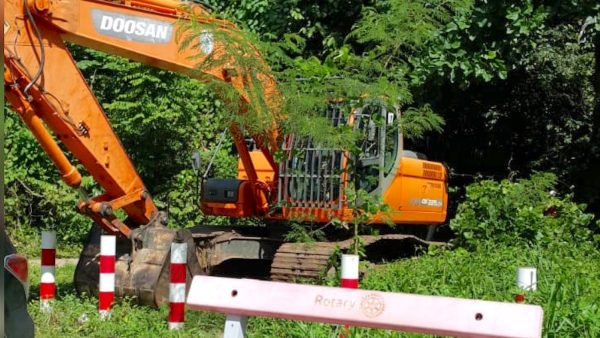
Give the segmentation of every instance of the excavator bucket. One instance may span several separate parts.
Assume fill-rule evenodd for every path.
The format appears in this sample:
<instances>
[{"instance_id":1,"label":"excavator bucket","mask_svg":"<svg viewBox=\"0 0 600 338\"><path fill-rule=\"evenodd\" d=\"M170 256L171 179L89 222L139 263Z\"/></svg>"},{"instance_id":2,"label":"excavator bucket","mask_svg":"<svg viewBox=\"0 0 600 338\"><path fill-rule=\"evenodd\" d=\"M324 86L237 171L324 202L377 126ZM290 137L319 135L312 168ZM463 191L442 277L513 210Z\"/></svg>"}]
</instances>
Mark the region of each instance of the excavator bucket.
<instances>
[{"instance_id":1,"label":"excavator bucket","mask_svg":"<svg viewBox=\"0 0 600 338\"><path fill-rule=\"evenodd\" d=\"M119 298L126 297L139 304L156 307L169 302L170 254L171 242L188 243L186 279L188 287L194 275L204 274L198 262L194 241L190 232L186 230L174 230L157 224L134 230L131 240L126 238L118 238L117 242L115 262L115 296ZM102 232L100 226L94 225L89 233L75 272L74 282L78 292L96 296L98 292L99 274L100 239Z\"/></svg>"}]
</instances>

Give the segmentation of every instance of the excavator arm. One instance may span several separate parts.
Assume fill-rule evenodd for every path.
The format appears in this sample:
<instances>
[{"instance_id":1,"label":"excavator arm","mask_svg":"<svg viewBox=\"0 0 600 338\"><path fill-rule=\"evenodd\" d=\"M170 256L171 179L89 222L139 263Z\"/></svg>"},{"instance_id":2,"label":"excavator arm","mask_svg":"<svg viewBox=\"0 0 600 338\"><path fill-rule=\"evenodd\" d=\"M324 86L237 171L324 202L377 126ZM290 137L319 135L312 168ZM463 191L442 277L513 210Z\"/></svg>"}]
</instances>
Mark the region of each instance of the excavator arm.
<instances>
[{"instance_id":1,"label":"excavator arm","mask_svg":"<svg viewBox=\"0 0 600 338\"><path fill-rule=\"evenodd\" d=\"M56 166L65 184L80 189L81 175L70 159L75 158L104 190L104 194L79 201L78 209L89 216L107 232L120 235L115 262L116 295L136 298L143 304L156 305L168 302L169 288L168 255L172 241L188 242L187 277L202 273L220 273L234 269L233 276L249 276L243 272L264 271L265 262L271 261L271 278L281 280L319 276L327 268L330 257L338 248L348 249L355 238L339 243L325 243L303 248L285 244L282 231L277 226L233 229L198 226L193 230L171 230L161 224L163 220L148 191L65 45L69 42L120 56L201 80L215 80L234 89L240 100L238 116L253 111L272 120L279 112L280 95L273 80L262 67L260 53L252 48L234 48L243 36L233 24L212 18L203 7L182 0L4 0L4 19L5 95L12 107L22 118ZM344 192L349 183L348 158L342 149L324 148L303 137L279 136L274 121L269 132L251 135L260 151L249 151L244 138L252 130L232 121L230 130L239 154L238 179L210 179L203 183L202 209L208 214L234 217L257 216L276 224L292 219L327 224L333 218L353 222L354 210L350 208ZM379 106L356 109L350 116L336 103L323 114L335 127L347 123L364 135L366 153L359 160L360 175L356 175L372 193L381 196L391 209L390 214L374 216L372 223L383 223L437 225L446 219L446 170L442 164L409 157L403 152L402 134L392 125L396 115ZM98 291L98 258L101 229L95 226L90 232L75 272L75 285L80 292L93 293ZM396 252L400 241L417 238L403 235L361 236L366 245L389 245ZM282 145L283 161L275 163L273 154L278 150L278 144ZM114 212L118 209L124 210L130 222L121 221ZM179 29L181 23L195 24L198 29ZM373 187L370 178L373 172L379 175L378 184ZM232 41L216 38L230 34ZM124 87L115 76L115 86ZM378 126L374 121L389 121ZM250 70L252 64L261 66Z\"/></svg>"},{"instance_id":2,"label":"excavator arm","mask_svg":"<svg viewBox=\"0 0 600 338\"><path fill-rule=\"evenodd\" d=\"M196 20L222 31L236 32L237 28L231 23L214 19L200 6L173 0L106 1L96 0L6 0L4 14L5 96L12 107L21 117L56 166L64 182L73 188L80 188L81 175L62 150L59 142L75 157L104 190L104 194L82 200L78 205L78 209L92 218L108 232L131 237L132 229L114 215L117 209L123 209L135 226L149 223L157 216L157 207L97 101L76 65L65 43L70 42L199 79L209 76L230 85L238 92L243 104L239 114L244 114L244 106L258 104L250 99L247 75L226 52L223 42L216 41L211 31L204 31L196 44L191 44L185 49L181 49L177 39L178 23L182 20ZM257 191L270 188L260 182L245 142L241 125L232 124L230 128L248 178ZM253 135L273 171L278 169L271 155L277 150L278 136L274 127L267 135ZM278 93L273 79L265 73L259 77L270 113L276 111ZM220 60L219 66L209 69L197 70L198 57ZM260 53L249 56L260 60ZM119 79L115 77L115 86L119 86Z\"/></svg>"}]
</instances>

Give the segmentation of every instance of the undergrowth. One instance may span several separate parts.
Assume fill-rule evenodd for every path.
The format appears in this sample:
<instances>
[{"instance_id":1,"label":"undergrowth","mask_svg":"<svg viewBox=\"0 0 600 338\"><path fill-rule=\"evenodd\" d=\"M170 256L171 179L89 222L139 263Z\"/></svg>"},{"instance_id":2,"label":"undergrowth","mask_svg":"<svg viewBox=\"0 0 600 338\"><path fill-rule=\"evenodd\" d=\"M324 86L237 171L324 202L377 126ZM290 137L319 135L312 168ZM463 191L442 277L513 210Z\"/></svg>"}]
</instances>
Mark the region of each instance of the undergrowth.
<instances>
[{"instance_id":1,"label":"undergrowth","mask_svg":"<svg viewBox=\"0 0 600 338\"><path fill-rule=\"evenodd\" d=\"M37 259L41 254L41 231L37 228L26 226L21 227L7 227L8 236L15 247L17 252L31 259ZM83 243L78 243L67 241L61 241L60 238L57 242L56 255L57 258L78 258L83 248Z\"/></svg>"},{"instance_id":2,"label":"undergrowth","mask_svg":"<svg viewBox=\"0 0 600 338\"><path fill-rule=\"evenodd\" d=\"M593 241L593 232L599 228L593 223L594 215L585 212L586 205L574 203L572 194L561 194L557 188L557 177L551 173L537 173L526 179L512 181L507 179L500 182L489 180L485 180L469 185L466 190L466 199L459 205L456 217L449 222L456 235L453 244L471 249L487 241L492 241L506 245L552 246L561 243L571 243L575 244Z\"/></svg>"},{"instance_id":3,"label":"undergrowth","mask_svg":"<svg viewBox=\"0 0 600 338\"><path fill-rule=\"evenodd\" d=\"M451 223L458 236L449 247L432 247L420 256L369 267L361 285L363 289L511 302L519 291L515 285L517 267L535 266L538 271L537 291L526 294L526 303L541 305L544 311L543 333L545 337L600 337L600 251L592 232L593 216L584 212L585 207L574 203L569 195L561 196L553 191L556 180L552 174L537 174L527 180L494 182L484 181L473 184L467 190L467 198L460 206L456 217ZM138 306L124 300L115 305L111 320L100 322L97 313L97 301L92 297L76 295L72 281L75 266L60 267L57 274L58 294L53 315L40 313L38 294L39 266L34 266L32 273L33 288L29 308L36 324L37 337L220 337L225 316L214 313L187 311L186 329L178 332L167 331L167 308L154 309ZM338 337L340 332L340 326L263 318L250 318L248 337ZM418 335L360 328L352 328L349 337L413 337ZM326 285L339 285L339 280L331 279L326 281ZM24 247L29 247L32 243L23 243Z\"/></svg>"},{"instance_id":4,"label":"undergrowth","mask_svg":"<svg viewBox=\"0 0 600 338\"><path fill-rule=\"evenodd\" d=\"M419 258L407 259L370 268L360 286L365 289L512 302L515 292L516 267L535 266L538 270L538 291L526 295L528 303L541 305L544 310L544 336L549 337L600 337L600 252L590 245L556 247L551 250L543 248L507 247L487 243L471 253L463 249L451 250L432 250ZM49 316L39 311L38 288L39 268L35 267L32 273L33 286L29 309L35 321L37 337L220 337L225 316L217 314L186 311L186 328L180 332L168 332L166 324L167 308L153 309L122 302L114 307L112 318L105 322L99 321L97 313L97 302L93 298L76 296L72 282L74 266L64 266L57 270L58 294L54 314ZM251 318L249 324L249 337L338 337L339 326L262 318ZM412 337L416 335L380 330L353 328L350 337ZM83 314L89 319L84 323L79 323Z\"/></svg>"}]
</instances>

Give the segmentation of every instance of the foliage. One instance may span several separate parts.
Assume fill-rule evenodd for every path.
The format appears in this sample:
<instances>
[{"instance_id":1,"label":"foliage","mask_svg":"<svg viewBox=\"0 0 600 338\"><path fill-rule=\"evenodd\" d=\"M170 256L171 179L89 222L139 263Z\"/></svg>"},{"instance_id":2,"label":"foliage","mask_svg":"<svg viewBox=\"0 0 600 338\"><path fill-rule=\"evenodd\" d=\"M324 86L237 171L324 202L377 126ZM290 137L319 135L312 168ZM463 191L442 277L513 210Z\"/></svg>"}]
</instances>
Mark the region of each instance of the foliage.
<instances>
[{"instance_id":1,"label":"foliage","mask_svg":"<svg viewBox=\"0 0 600 338\"><path fill-rule=\"evenodd\" d=\"M222 115L226 126L234 125L251 135L260 135L262 139L269 140L274 125L280 114L281 101L273 82L268 64L260 56L260 51L254 46L251 34L238 29L234 25L223 24L219 17L203 12L198 13L191 7L186 10L190 13L188 18L179 21L176 38L181 52L190 49L200 51L189 60L195 62L197 70L195 76L224 103L225 114ZM206 41L213 41L211 50L206 50L201 46L203 39L198 39L197 36L204 36Z\"/></svg>"},{"instance_id":2,"label":"foliage","mask_svg":"<svg viewBox=\"0 0 600 338\"><path fill-rule=\"evenodd\" d=\"M169 212L170 225L177 228L195 226L205 219L197 206L196 185L198 181L191 169L191 155L194 150L200 150L202 161L201 174L206 170L216 144L225 124L222 117L223 103L215 98L214 94L200 82L169 72L153 68L118 57L73 46L74 55L78 61L78 65L88 80L96 96L103 106L116 132L159 208ZM228 137L214 158L213 173L222 177L230 177L235 174L236 160L229 152L232 140ZM114 86L115 76L121 80L123 87Z\"/></svg>"},{"instance_id":3,"label":"foliage","mask_svg":"<svg viewBox=\"0 0 600 338\"><path fill-rule=\"evenodd\" d=\"M366 276L361 282L361 289L386 291L511 302L518 291L515 287L515 272L518 267L535 266L538 271L538 291L526 294L527 303L541 305L544 310L543 335L550 337L595 337L600 335L600 270L599 265L600 255L597 249L589 246L563 246L557 249L505 247L494 245L483 246L471 253L461 249L455 250L431 249L428 254L417 259L406 259L385 265L368 268ZM176 337L218 337L222 332L224 316L206 312L186 311L186 327L180 332L167 331L167 308L159 310L136 306L122 301L114 307L112 319L105 322L98 321L97 300L88 297L80 298L75 295L72 283L73 266L57 267L58 299L54 302L56 311L50 316L40 313L38 295L39 266L32 269L32 295L29 305L39 337L79 337L83 336L100 337L113 336ZM249 337L318 337L339 336L340 326L263 318L249 318ZM361 328L352 328L350 337L414 337L419 335ZM89 321L79 325L78 319L85 313ZM334 285L340 281L330 281Z\"/></svg>"},{"instance_id":4,"label":"foliage","mask_svg":"<svg viewBox=\"0 0 600 338\"><path fill-rule=\"evenodd\" d=\"M535 51L531 53L527 65L510 72L510 76L504 81L495 80L488 83L474 82L467 88L447 83L439 87L432 87L430 93L420 98L432 103L433 109L444 117L446 123L443 136L427 136L428 148L420 150L435 158L442 158L457 172L463 174L480 174L501 178L510 175L526 176L532 171L550 171L556 173L565 187L574 185L575 198L579 201L592 202L598 191L594 187L593 170L587 168L587 164L596 157L593 151L594 92L592 82L593 46L590 41L582 44L577 42L578 25L564 25L547 30ZM452 183L463 185L463 181L456 180Z\"/></svg>"},{"instance_id":5,"label":"foliage","mask_svg":"<svg viewBox=\"0 0 600 338\"><path fill-rule=\"evenodd\" d=\"M286 234L284 238L286 242L305 243L311 243L317 241L326 241L326 238L324 230L327 225L323 226L309 222L303 221L292 221L289 226L289 230Z\"/></svg>"},{"instance_id":6,"label":"foliage","mask_svg":"<svg viewBox=\"0 0 600 338\"><path fill-rule=\"evenodd\" d=\"M70 244L82 241L90 226L88 219L76 212L77 194L61 183L57 172L29 131L23 126L14 113L5 110L5 127L7 131L5 141L5 149L6 157L4 162L5 174L5 220L9 234L16 237L14 242L17 248L28 254L39 255L39 229L55 229L60 239L59 248L71 252L74 248L65 248ZM83 185L90 188L90 180L85 179Z\"/></svg>"},{"instance_id":7,"label":"foliage","mask_svg":"<svg viewBox=\"0 0 600 338\"><path fill-rule=\"evenodd\" d=\"M574 24L578 18L583 19L595 12L592 2L581 1L568 3L553 0L543 5L531 0L511 1L476 1L466 10L458 11L446 25L436 33L435 37L428 45L428 51L419 57L412 59L414 70L412 76L414 83L422 83L427 80L446 80L464 85L474 81L483 81L488 82L495 79L506 79L510 71L527 66L532 55L536 53L537 49L547 43L546 34L559 24ZM595 16L589 16L587 20L594 20Z\"/></svg>"},{"instance_id":8,"label":"foliage","mask_svg":"<svg viewBox=\"0 0 600 338\"><path fill-rule=\"evenodd\" d=\"M250 133L267 130L274 117L284 132L302 132L304 128L296 128L309 116L314 119L323 108L327 98L342 98L350 107L357 107L372 99L384 100L389 110L411 104L412 100L407 77L403 74L390 73L391 67L399 63L398 59L406 58L420 50L438 28L453 12L441 4L433 5L420 2L409 11L405 11L401 4L393 4L390 12L385 14L388 19L378 20L376 16L366 15L349 36L361 44L357 54L351 45L346 45L320 59L313 56L305 58L306 41L300 34L286 34L282 40L277 42L265 42L249 32L228 27L224 28L210 23L220 19L220 15L203 13L191 20L181 21L178 33L182 50L198 44L197 36L209 33L217 43L217 50L207 55L198 55L198 68L203 74L212 69L223 69L227 66L236 68L236 75L245 78L246 85L233 91L230 85L211 76L204 76L203 80L218 93L228 107L229 115ZM415 135L410 127L405 130L406 136L422 136L425 131L439 130L443 122L427 105L419 108L412 108L405 117L408 126L415 126ZM239 97L250 100L244 118L249 120L239 121L239 113L243 101ZM268 86L270 76L278 80L277 90L280 95L274 95ZM260 58L256 58L257 50L266 58L270 67ZM310 132L312 138L333 134ZM347 137L341 137L341 145L352 144ZM382 36L398 36L393 39L383 39ZM411 22L422 23L416 25L406 24ZM330 137L322 142L332 142ZM336 130L345 136L344 130ZM311 123L316 126L325 124Z\"/></svg>"},{"instance_id":9,"label":"foliage","mask_svg":"<svg viewBox=\"0 0 600 338\"><path fill-rule=\"evenodd\" d=\"M213 95L199 82L165 71L153 68L115 56L73 46L74 57L78 60L78 65L90 83L95 95L102 104L112 124L148 187L153 193L165 190L164 186L184 168L191 168L191 154L194 149L207 149L208 144L213 141L221 130L218 112L222 104L214 99ZM115 77L119 79L121 86L114 86Z\"/></svg>"},{"instance_id":10,"label":"foliage","mask_svg":"<svg viewBox=\"0 0 600 338\"><path fill-rule=\"evenodd\" d=\"M31 272L31 279L34 284L31 290L28 310L34 320L37 337L133 337L137 336L150 337L182 337L181 333L167 330L168 306L157 310L139 306L126 301L118 302L112 306L111 320L103 321L99 318L98 311L97 298L86 295L80 296L76 294L75 288L72 282L75 265L69 265L57 267L56 281L57 287L57 297L53 304L53 311L49 314L42 312L39 305L39 266L35 265ZM223 316L217 314L192 312L188 311L186 319L190 325L186 327L185 336L194 337L218 337L222 329L220 325L223 320Z\"/></svg>"},{"instance_id":11,"label":"foliage","mask_svg":"<svg viewBox=\"0 0 600 338\"><path fill-rule=\"evenodd\" d=\"M159 208L169 211L172 226L178 227L195 226L204 219L196 205L195 187L197 180L191 170L191 153L196 149L200 151L202 159L202 174L206 170L213 148L222 129L218 112L222 105L202 84L172 73L155 69L114 56L75 46L71 46L74 57L96 96L103 106L115 130ZM57 228L59 245L73 246L82 243L92 222L88 218L77 213L74 207L80 198L79 194L62 184L54 167L35 140L16 115L5 107L6 121L6 198L5 202L7 222L12 235L18 235L20 240L15 243L20 250L37 254L39 250L26 245L38 238L40 229ZM224 177L230 177L235 174L236 160L230 153L231 139L227 138L214 160L212 173ZM91 194L98 195L103 191L87 175L82 186ZM121 85L115 86L115 78L119 79ZM206 220L215 223L222 223L222 220ZM79 166L79 170L85 174L85 169Z\"/></svg>"},{"instance_id":12,"label":"foliage","mask_svg":"<svg viewBox=\"0 0 600 338\"><path fill-rule=\"evenodd\" d=\"M363 90L376 98L387 98L388 108L397 107L408 112L403 116L406 138L422 138L425 132L440 131L444 120L433 111L428 104L422 104L414 101L415 84L411 82L412 73L415 72L412 60L428 54L428 46L436 37L440 29L450 22L454 16L467 11L471 4L470 0L454 0L452 1L408 1L378 2L375 6L364 9L362 16L346 39L346 44L328 58L327 62L335 65L344 71L345 76L366 83L375 83Z\"/></svg>"},{"instance_id":13,"label":"foliage","mask_svg":"<svg viewBox=\"0 0 600 338\"><path fill-rule=\"evenodd\" d=\"M428 255L414 259L409 259L373 269L361 284L361 288L441 296L446 296L507 302L513 302L515 294L523 292L516 288L515 275L518 267L532 266L537 268L538 274L537 292L526 293L526 303L540 305L544 311L543 335L549 337L565 337L570 336L593 337L600 335L599 278L598 249L583 243L578 247L567 245L550 248L535 247L531 248L496 245L482 245L472 253L462 249L454 250L431 250ZM365 333L366 329L358 332Z\"/></svg>"},{"instance_id":14,"label":"foliage","mask_svg":"<svg viewBox=\"0 0 600 338\"><path fill-rule=\"evenodd\" d=\"M331 223L336 227L347 230L352 230L354 244L349 249L356 255L365 256L364 246L361 240L360 235L373 230L369 225L375 217L381 217L385 219L385 213L390 212L390 207L386 204L380 196L376 196L363 189L355 187L346 188L345 194L347 199L347 207L352 210L352 218L348 221L343 221L335 218Z\"/></svg>"},{"instance_id":15,"label":"foliage","mask_svg":"<svg viewBox=\"0 0 600 338\"><path fill-rule=\"evenodd\" d=\"M414 59L415 71L413 75L413 80L419 82L432 76L440 78L448 79L452 82L461 82L473 80L489 81L495 78L506 79L510 67L514 67L526 59L527 55L535 49L537 45L536 39L544 29L544 20L547 14L543 7L536 7L532 1L477 1L470 11L464 11L453 17L451 22L444 27L428 47L430 51L422 58Z\"/></svg>"},{"instance_id":16,"label":"foliage","mask_svg":"<svg viewBox=\"0 0 600 338\"><path fill-rule=\"evenodd\" d=\"M556 177L552 174L544 173L533 174L530 179L521 179L515 182L505 180L498 182L487 180L475 183L467 187L466 200L460 205L456 216L450 223L451 228L455 231L457 238L453 241L457 245L472 248L489 241L506 245L516 245L520 244L549 246L558 243L568 243L572 245L589 242L591 238L590 225L594 215L584 213L584 206L574 203L569 195L563 197L555 196Z\"/></svg>"},{"instance_id":17,"label":"foliage","mask_svg":"<svg viewBox=\"0 0 600 338\"><path fill-rule=\"evenodd\" d=\"M222 1L210 0L205 2L212 7L214 12L223 14L237 22L242 22L247 29L260 35L263 40L270 41L278 41L283 36L288 33L298 34L302 39L307 41L306 55L324 55L329 51L334 50L342 44L345 37L351 30L353 25L361 15L363 6L371 5L374 1L370 0L351 0L342 2L334 0L319 1L309 0L234 0Z\"/></svg>"}]
</instances>

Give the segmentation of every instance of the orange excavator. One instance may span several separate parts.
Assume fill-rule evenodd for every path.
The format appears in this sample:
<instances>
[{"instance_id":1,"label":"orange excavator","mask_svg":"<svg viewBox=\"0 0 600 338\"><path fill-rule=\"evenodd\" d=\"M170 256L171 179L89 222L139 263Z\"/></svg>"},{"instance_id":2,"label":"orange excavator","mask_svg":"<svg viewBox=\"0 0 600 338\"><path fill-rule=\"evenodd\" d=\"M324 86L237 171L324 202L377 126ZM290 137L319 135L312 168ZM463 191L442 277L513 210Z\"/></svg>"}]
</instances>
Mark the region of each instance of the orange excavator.
<instances>
[{"instance_id":1,"label":"orange excavator","mask_svg":"<svg viewBox=\"0 0 600 338\"><path fill-rule=\"evenodd\" d=\"M203 182L200 206L206 215L260 218L266 225L249 227L220 227L201 225L191 229L174 230L167 227L167 216L159 210L64 43L73 43L202 80L208 76L234 88L241 100L240 115L257 102L250 100L247 75L210 31L202 32L195 42L182 49L177 38L177 24L191 20L211 25L220 31L238 31L232 23L215 19L199 4L174 0L6 0L4 10L5 97L51 159L66 184L81 191L82 198L76 208L94 221L75 272L75 285L80 292L97 293L99 238L102 233L117 235L116 292L118 296L130 296L145 304L157 305L168 301L168 259L172 241L188 242L188 282L195 274L207 274L254 277L291 281L297 278L317 278L328 268L329 258L336 250L347 250L352 244L352 234L328 234L330 241L301 245L284 242L290 220L326 224L335 219L352 223L355 211L348 198L347 187L356 186L382 198L389 208L371 218L371 224L395 223L394 231L384 225L377 235L361 236L368 254L381 255L402 251L404 243L427 243L418 236L397 233L400 228L432 229L445 221L447 204L447 172L442 164L425 160L420 154L404 150L401 129L397 128L399 113L376 103L350 111L341 104L331 104L323 115L333 126L350 125L362 135L361 154L354 169L358 175L349 175L349 154L343 150L322 147L307 138L280 134L275 123L269 132L253 135L234 122L229 127L239 158L238 179L209 178ZM274 79L266 73L258 75L270 114L278 113L279 94ZM66 154L71 155L103 189L103 194L91 198L81 187L82 175ZM218 66L197 70L198 55L218 60ZM281 161L274 160L276 151L284 154ZM259 52L246 56L261 61ZM127 215L126 219L119 219L119 209Z\"/></svg>"}]
</instances>

